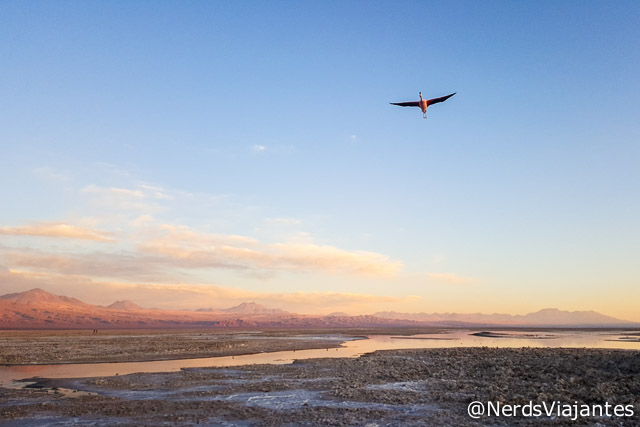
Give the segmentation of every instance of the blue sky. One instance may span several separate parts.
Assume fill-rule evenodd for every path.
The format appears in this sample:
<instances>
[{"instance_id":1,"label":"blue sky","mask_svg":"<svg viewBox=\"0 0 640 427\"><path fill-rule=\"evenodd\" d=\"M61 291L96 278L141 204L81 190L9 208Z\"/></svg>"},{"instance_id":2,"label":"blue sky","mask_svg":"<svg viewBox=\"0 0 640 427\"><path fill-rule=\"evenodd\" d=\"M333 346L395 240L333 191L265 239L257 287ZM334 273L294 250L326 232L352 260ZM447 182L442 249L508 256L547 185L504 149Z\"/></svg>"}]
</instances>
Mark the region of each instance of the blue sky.
<instances>
[{"instance_id":1,"label":"blue sky","mask_svg":"<svg viewBox=\"0 0 640 427\"><path fill-rule=\"evenodd\" d=\"M574 310L595 310L640 321L633 300L639 296L640 213L639 78L640 7L634 2L3 2L0 6L0 128L1 164L0 259L8 292L35 285L102 303L130 296L144 304L191 306L206 294L210 306L250 298L292 310L326 312L335 306L360 313L390 308L399 311L479 311L523 313L551 306ZM424 121L419 110L389 106L390 102L415 100L419 90L428 98L458 92L451 100L431 107ZM121 268L123 256L148 273ZM91 259L103 260L104 268L91 272ZM188 287L195 300L175 296ZM170 298L156 290L163 286L175 293ZM109 237L96 240L78 230Z\"/></svg>"}]
</instances>

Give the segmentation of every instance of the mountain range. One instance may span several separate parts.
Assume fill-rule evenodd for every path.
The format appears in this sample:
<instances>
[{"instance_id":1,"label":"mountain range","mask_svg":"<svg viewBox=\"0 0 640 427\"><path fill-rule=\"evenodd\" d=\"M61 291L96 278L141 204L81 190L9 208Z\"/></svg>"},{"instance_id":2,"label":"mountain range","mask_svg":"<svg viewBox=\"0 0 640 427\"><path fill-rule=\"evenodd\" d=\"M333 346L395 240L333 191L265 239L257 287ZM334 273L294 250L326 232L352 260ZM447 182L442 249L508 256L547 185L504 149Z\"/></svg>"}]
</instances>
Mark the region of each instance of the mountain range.
<instances>
[{"instance_id":1,"label":"mountain range","mask_svg":"<svg viewBox=\"0 0 640 427\"><path fill-rule=\"evenodd\" d=\"M426 326L449 327L507 326L580 327L638 327L636 324L591 311L568 312L555 309L546 309L524 315L492 314L466 314L446 313L442 314L381 312L370 315L351 315L341 312L336 312L329 315L308 315L292 313L280 309L268 308L254 302L243 303L231 308L203 308L195 310L168 310L143 308L131 301L117 301L107 306L91 305L71 297L54 295L41 289L33 289L19 293L13 293L0 296L0 329L33 329L46 328L50 329L115 328L169 328L202 327L237 328L333 328L378 327L413 327Z\"/></svg>"},{"instance_id":2,"label":"mountain range","mask_svg":"<svg viewBox=\"0 0 640 427\"><path fill-rule=\"evenodd\" d=\"M256 314L285 315L290 313L280 309L273 309L267 308L261 305L254 302L247 303L245 302L233 307L225 309L203 308L196 309L195 311L200 312L230 313L243 314Z\"/></svg>"},{"instance_id":3,"label":"mountain range","mask_svg":"<svg viewBox=\"0 0 640 427\"><path fill-rule=\"evenodd\" d=\"M554 308L548 308L524 315L494 314L484 314L480 313L470 314L444 313L408 313L386 312L376 312L374 316L390 319L403 319L434 324L447 324L453 326L478 325L529 326L622 326L633 323L618 319L593 311L576 311L572 312L559 310Z\"/></svg>"}]
</instances>

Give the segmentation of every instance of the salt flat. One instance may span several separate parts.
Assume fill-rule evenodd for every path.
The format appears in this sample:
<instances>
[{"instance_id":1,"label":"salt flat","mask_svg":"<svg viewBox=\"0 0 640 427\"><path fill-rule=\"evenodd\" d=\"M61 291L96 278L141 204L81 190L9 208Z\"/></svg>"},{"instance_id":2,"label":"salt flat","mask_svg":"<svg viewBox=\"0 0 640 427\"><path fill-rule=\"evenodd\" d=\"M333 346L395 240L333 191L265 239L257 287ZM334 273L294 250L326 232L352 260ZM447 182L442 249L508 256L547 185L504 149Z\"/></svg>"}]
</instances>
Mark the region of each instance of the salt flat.
<instances>
[{"instance_id":1,"label":"salt flat","mask_svg":"<svg viewBox=\"0 0 640 427\"><path fill-rule=\"evenodd\" d=\"M26 389L5 391L0 397L0 415L6 425L240 425L278 426L283 425L437 425L523 425L564 426L571 422L561 417L515 418L501 419L491 418L471 419L467 414L467 404L472 401L500 401L513 404L523 404L527 402L604 403L632 405L636 415L627 418L601 417L580 419L571 425L638 426L640 405L640 352L627 350L540 348L442 348L381 351L355 358L309 359L283 365L252 365L229 368L197 368L168 373L151 373L95 378L43 380Z\"/></svg>"}]
</instances>

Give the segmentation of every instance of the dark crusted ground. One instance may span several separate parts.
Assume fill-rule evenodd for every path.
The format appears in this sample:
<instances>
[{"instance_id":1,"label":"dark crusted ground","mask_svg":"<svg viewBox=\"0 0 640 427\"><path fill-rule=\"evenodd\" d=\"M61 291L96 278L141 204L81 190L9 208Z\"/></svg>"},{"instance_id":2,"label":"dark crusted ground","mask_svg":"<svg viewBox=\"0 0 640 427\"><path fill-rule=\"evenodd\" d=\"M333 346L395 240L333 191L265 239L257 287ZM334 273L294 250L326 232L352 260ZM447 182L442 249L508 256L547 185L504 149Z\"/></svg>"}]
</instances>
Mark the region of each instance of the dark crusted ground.
<instances>
[{"instance_id":1,"label":"dark crusted ground","mask_svg":"<svg viewBox=\"0 0 640 427\"><path fill-rule=\"evenodd\" d=\"M474 425L569 425L640 426L640 352L620 350L570 349L542 349L450 348L389 351L381 351L355 359L316 359L300 361L290 365L256 365L233 368L196 368L173 373L137 374L116 377L42 381L42 389L5 390L0 397L0 419L4 425L49 425L57 423L69 425L263 425L267 426L294 425L417 425L455 426ZM634 405L635 416L623 418L589 418L572 421L562 418L482 418L476 422L467 415L467 403L477 400L516 404L549 402ZM82 390L98 394L66 393L49 389L56 386Z\"/></svg>"}]
</instances>

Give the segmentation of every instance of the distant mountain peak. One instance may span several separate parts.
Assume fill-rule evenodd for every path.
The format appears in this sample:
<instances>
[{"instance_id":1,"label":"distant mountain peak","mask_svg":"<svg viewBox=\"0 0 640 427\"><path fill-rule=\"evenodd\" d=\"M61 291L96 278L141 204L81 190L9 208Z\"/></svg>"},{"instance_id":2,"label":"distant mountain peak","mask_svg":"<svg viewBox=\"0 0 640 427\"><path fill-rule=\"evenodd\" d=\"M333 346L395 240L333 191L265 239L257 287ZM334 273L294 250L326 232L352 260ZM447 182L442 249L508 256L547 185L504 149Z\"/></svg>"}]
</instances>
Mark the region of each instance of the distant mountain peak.
<instances>
[{"instance_id":1,"label":"distant mountain peak","mask_svg":"<svg viewBox=\"0 0 640 427\"><path fill-rule=\"evenodd\" d=\"M555 313L566 312L557 308L544 308L539 310L538 311L533 313L528 313L531 314L539 314L537 313L544 314L550 314Z\"/></svg>"},{"instance_id":2,"label":"distant mountain peak","mask_svg":"<svg viewBox=\"0 0 640 427\"><path fill-rule=\"evenodd\" d=\"M333 312L327 315L329 317L346 317L350 316L348 313L344 312Z\"/></svg>"},{"instance_id":3,"label":"distant mountain peak","mask_svg":"<svg viewBox=\"0 0 640 427\"><path fill-rule=\"evenodd\" d=\"M15 303L24 304L38 304L47 303L51 304L80 305L86 305L83 302L74 298L64 296L60 296L52 294L39 288L35 288L30 290L18 293L7 294L0 296L0 299L7 300Z\"/></svg>"},{"instance_id":4,"label":"distant mountain peak","mask_svg":"<svg viewBox=\"0 0 640 427\"><path fill-rule=\"evenodd\" d=\"M129 300L121 300L115 302L105 308L123 310L144 310L144 308L140 306Z\"/></svg>"},{"instance_id":5,"label":"distant mountain peak","mask_svg":"<svg viewBox=\"0 0 640 427\"><path fill-rule=\"evenodd\" d=\"M286 314L287 312L283 310L279 309L273 309L267 308L261 305L254 302L244 302L236 306L230 308L219 310L226 313L247 314Z\"/></svg>"},{"instance_id":6,"label":"distant mountain peak","mask_svg":"<svg viewBox=\"0 0 640 427\"><path fill-rule=\"evenodd\" d=\"M626 321L602 314L595 311L566 311L553 308L545 308L534 313L530 313L521 317L525 320L535 323L540 323L561 325L566 324L601 325L602 324L618 324L631 323Z\"/></svg>"},{"instance_id":7,"label":"distant mountain peak","mask_svg":"<svg viewBox=\"0 0 640 427\"><path fill-rule=\"evenodd\" d=\"M17 293L13 293L7 294L0 296L0 299L7 299L11 300L19 297L38 298L50 298L52 297L57 298L59 297L46 291L40 288L34 288L27 291Z\"/></svg>"}]
</instances>

